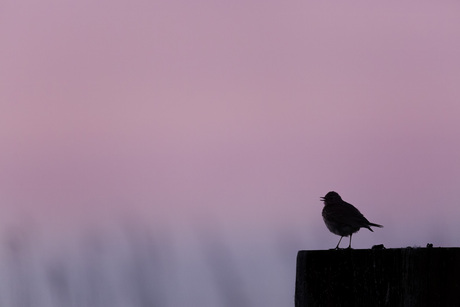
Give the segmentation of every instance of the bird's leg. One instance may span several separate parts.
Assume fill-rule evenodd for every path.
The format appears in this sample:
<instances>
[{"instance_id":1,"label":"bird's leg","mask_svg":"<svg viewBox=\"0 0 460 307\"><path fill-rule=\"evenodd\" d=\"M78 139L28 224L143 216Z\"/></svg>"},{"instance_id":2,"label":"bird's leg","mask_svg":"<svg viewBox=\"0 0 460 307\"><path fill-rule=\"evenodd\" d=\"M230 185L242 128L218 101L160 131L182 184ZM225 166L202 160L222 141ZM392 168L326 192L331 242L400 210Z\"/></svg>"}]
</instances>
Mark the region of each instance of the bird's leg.
<instances>
[{"instance_id":1,"label":"bird's leg","mask_svg":"<svg viewBox=\"0 0 460 307\"><path fill-rule=\"evenodd\" d=\"M351 249L351 246L352 234L350 234L350 238L349 245L348 249Z\"/></svg>"},{"instance_id":2,"label":"bird's leg","mask_svg":"<svg viewBox=\"0 0 460 307\"><path fill-rule=\"evenodd\" d=\"M339 245L343 237L342 235L335 249L339 249Z\"/></svg>"}]
</instances>

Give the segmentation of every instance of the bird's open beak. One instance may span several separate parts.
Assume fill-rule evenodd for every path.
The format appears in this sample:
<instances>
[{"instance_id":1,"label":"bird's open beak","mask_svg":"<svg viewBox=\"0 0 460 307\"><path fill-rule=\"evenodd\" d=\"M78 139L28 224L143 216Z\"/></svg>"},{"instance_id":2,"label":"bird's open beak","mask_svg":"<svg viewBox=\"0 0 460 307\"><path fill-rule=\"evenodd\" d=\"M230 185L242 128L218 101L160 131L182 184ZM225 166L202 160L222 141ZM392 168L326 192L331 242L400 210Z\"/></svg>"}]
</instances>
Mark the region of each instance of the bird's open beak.
<instances>
[{"instance_id":1,"label":"bird's open beak","mask_svg":"<svg viewBox=\"0 0 460 307\"><path fill-rule=\"evenodd\" d=\"M320 197L320 200L323 201L325 200L325 197Z\"/></svg>"}]
</instances>

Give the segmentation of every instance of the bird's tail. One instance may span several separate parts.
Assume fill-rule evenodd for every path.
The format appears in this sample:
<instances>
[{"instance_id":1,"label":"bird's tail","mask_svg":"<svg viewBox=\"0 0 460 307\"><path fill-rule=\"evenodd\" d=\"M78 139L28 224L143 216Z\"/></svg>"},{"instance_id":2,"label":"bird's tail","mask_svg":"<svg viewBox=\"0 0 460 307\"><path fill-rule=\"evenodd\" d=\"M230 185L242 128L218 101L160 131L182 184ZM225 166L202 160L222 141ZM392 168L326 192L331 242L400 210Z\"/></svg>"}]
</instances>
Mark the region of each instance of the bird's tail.
<instances>
[{"instance_id":1,"label":"bird's tail","mask_svg":"<svg viewBox=\"0 0 460 307\"><path fill-rule=\"evenodd\" d=\"M369 223L369 226L380 227L378 228L383 228L383 226L378 224L373 223Z\"/></svg>"}]
</instances>

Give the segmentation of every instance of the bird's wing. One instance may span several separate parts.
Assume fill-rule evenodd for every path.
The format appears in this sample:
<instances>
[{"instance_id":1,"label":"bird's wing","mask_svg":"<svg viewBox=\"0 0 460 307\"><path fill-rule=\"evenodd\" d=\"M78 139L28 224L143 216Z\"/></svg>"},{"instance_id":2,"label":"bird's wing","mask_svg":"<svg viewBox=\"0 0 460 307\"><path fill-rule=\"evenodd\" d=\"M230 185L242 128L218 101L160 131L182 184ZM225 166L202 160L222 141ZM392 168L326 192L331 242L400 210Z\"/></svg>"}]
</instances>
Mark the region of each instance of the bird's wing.
<instances>
[{"instance_id":1,"label":"bird's wing","mask_svg":"<svg viewBox=\"0 0 460 307\"><path fill-rule=\"evenodd\" d=\"M348 224L354 226L360 227L364 227L368 228L370 222L369 222L357 208L350 204L346 202L343 202L343 204L339 206L337 206L337 210L340 212L336 213L341 215L343 220Z\"/></svg>"}]
</instances>

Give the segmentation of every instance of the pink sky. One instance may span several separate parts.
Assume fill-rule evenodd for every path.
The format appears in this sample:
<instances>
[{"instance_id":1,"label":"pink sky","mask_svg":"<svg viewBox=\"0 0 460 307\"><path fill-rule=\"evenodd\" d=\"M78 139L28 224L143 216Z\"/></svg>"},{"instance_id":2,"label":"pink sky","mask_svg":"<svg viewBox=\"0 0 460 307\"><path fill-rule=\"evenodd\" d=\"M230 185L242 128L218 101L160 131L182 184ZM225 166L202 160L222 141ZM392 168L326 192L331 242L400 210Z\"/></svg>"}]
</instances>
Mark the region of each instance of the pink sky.
<instances>
[{"instance_id":1,"label":"pink sky","mask_svg":"<svg viewBox=\"0 0 460 307\"><path fill-rule=\"evenodd\" d=\"M212 219L230 231L295 228L309 249L333 247L337 240L323 225L319 197L334 189L356 206L372 221L386 225L384 229L362 235L361 248L377 241L392 247L417 244L459 245L460 213L458 197L460 182L460 4L456 2L378 2L353 1L347 4L300 1L57 1L3 1L0 7L0 198L2 224L26 214L59 229L68 227L68 220L107 219L130 210L157 224L164 224L176 229L195 220Z\"/></svg>"}]
</instances>

